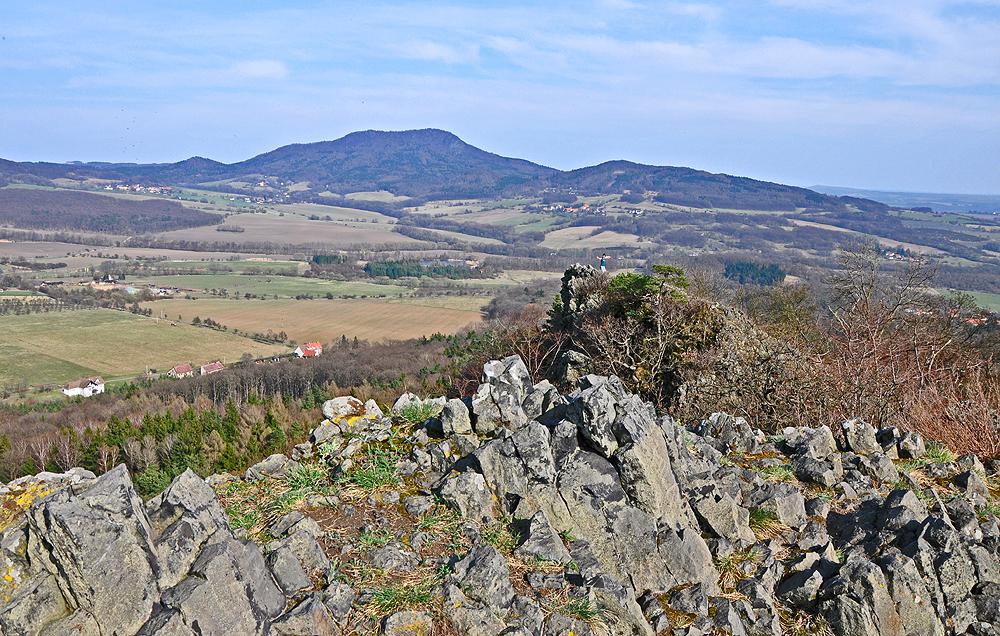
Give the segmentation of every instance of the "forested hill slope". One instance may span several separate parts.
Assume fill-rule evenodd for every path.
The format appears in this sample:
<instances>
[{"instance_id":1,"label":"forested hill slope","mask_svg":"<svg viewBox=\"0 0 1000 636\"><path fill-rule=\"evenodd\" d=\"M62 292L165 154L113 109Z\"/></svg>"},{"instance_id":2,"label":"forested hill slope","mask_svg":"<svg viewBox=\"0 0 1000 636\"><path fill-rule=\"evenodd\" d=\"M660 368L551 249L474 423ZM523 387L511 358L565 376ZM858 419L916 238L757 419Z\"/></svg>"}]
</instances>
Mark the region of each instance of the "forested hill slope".
<instances>
[{"instance_id":1,"label":"forested hill slope","mask_svg":"<svg viewBox=\"0 0 1000 636\"><path fill-rule=\"evenodd\" d=\"M504 157L469 145L450 132L434 129L400 131L366 131L352 133L337 140L288 145L241 162L226 165L200 156L172 164L44 163L19 163L0 160L0 178L10 181L101 178L166 185L198 185L209 188L264 193L286 192L293 183L299 196L317 196L324 192L340 194L384 190L399 195L429 199L468 197L532 196L553 191L582 195L655 192L659 201L691 206L775 210L815 209L840 210L858 202L797 187L680 167L652 166L617 160L566 172L519 159ZM860 207L886 207L872 201Z\"/></svg>"}]
</instances>

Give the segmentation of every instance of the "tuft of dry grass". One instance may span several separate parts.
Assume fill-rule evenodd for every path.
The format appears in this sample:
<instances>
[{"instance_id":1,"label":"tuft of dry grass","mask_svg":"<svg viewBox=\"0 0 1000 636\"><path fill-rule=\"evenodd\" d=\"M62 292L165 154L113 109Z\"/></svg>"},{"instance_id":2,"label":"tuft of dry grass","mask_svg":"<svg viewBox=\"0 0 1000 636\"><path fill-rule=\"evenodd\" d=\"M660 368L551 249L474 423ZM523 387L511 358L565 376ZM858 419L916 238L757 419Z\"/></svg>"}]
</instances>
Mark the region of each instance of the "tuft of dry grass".
<instances>
[{"instance_id":1,"label":"tuft of dry grass","mask_svg":"<svg viewBox=\"0 0 1000 636\"><path fill-rule=\"evenodd\" d=\"M749 524L758 540L776 539L781 537L789 531L789 528L779 521L776 513L770 510L762 508L753 508L750 513Z\"/></svg>"}]
</instances>

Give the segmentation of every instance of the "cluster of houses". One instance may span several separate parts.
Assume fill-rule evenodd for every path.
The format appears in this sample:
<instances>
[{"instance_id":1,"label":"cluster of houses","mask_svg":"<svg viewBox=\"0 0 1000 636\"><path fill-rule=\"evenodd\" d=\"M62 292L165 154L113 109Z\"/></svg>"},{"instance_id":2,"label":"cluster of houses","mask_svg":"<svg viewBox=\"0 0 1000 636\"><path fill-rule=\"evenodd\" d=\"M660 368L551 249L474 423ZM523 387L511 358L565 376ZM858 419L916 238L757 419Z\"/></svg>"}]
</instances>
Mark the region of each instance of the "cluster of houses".
<instances>
[{"instance_id":1,"label":"cluster of houses","mask_svg":"<svg viewBox=\"0 0 1000 636\"><path fill-rule=\"evenodd\" d=\"M117 185L106 185L103 190L110 191L135 192L139 193L156 194L167 194L172 192L173 188L169 186L147 186L139 184L119 184Z\"/></svg>"},{"instance_id":2,"label":"cluster of houses","mask_svg":"<svg viewBox=\"0 0 1000 636\"><path fill-rule=\"evenodd\" d=\"M103 393L105 389L104 379L95 376L81 379L67 384L62 388L63 394L69 397L90 397ZM204 376L220 372L226 368L222 361L217 360L197 367L189 363L179 364L171 368L165 375L171 378L178 379L193 377L197 375ZM309 342L298 346L293 350L292 355L299 358L313 358L321 356L324 348L320 342Z\"/></svg>"},{"instance_id":3,"label":"cluster of houses","mask_svg":"<svg viewBox=\"0 0 1000 636\"><path fill-rule=\"evenodd\" d=\"M167 372L167 376L173 378L178 379L192 377L197 374L203 376L219 372L225 369L225 365L220 361L217 360L201 366L196 369L191 363L185 363L176 365Z\"/></svg>"},{"instance_id":4,"label":"cluster of houses","mask_svg":"<svg viewBox=\"0 0 1000 636\"><path fill-rule=\"evenodd\" d=\"M542 206L543 211L555 213L578 214L603 215L605 214L604 208L600 206L592 206L588 202L579 203L565 204L559 203Z\"/></svg>"}]
</instances>

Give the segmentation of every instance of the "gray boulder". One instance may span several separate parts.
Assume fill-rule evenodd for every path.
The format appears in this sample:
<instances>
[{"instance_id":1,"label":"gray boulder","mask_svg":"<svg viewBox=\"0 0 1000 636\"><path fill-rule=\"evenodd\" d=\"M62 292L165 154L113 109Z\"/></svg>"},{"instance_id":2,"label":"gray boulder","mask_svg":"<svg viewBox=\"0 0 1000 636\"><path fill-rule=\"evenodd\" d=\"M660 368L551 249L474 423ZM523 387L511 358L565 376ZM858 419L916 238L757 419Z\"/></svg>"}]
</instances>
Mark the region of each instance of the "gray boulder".
<instances>
[{"instance_id":1,"label":"gray boulder","mask_svg":"<svg viewBox=\"0 0 1000 636\"><path fill-rule=\"evenodd\" d=\"M841 430L846 447L845 449L853 452L859 455L870 455L882 451L882 447L878 442L876 438L876 431L873 426L860 419L853 419L841 423Z\"/></svg>"},{"instance_id":2,"label":"gray boulder","mask_svg":"<svg viewBox=\"0 0 1000 636\"><path fill-rule=\"evenodd\" d=\"M489 523L494 519L493 508L493 495L487 488L483 475L472 471L467 471L448 476L439 489L439 494L444 503L455 509L464 517L479 522Z\"/></svg>"},{"instance_id":3,"label":"gray boulder","mask_svg":"<svg viewBox=\"0 0 1000 636\"><path fill-rule=\"evenodd\" d=\"M433 632L433 623L431 615L426 612L416 611L401 611L386 617L382 624L382 635L387 636L431 636Z\"/></svg>"},{"instance_id":4,"label":"gray boulder","mask_svg":"<svg viewBox=\"0 0 1000 636\"><path fill-rule=\"evenodd\" d=\"M517 430L529 420L521 405L533 387L531 378L526 367L519 356L511 356L502 360L491 361L484 365L481 384L472 400L472 410L475 416L473 425L476 432L485 436L502 427Z\"/></svg>"},{"instance_id":5,"label":"gray boulder","mask_svg":"<svg viewBox=\"0 0 1000 636\"><path fill-rule=\"evenodd\" d=\"M452 399L447 401L440 415L440 420L444 436L460 435L467 435L473 432L469 410L464 401L457 399Z\"/></svg>"},{"instance_id":6,"label":"gray boulder","mask_svg":"<svg viewBox=\"0 0 1000 636\"><path fill-rule=\"evenodd\" d=\"M906 459L918 459L924 456L926 452L926 447L922 436L918 433L910 431L903 434L898 443L898 452L900 457Z\"/></svg>"},{"instance_id":7,"label":"gray boulder","mask_svg":"<svg viewBox=\"0 0 1000 636\"><path fill-rule=\"evenodd\" d=\"M280 479L286 477L289 471L294 464L289 458L282 454L273 454L247 469L244 479L251 482L267 479Z\"/></svg>"},{"instance_id":8,"label":"gray boulder","mask_svg":"<svg viewBox=\"0 0 1000 636\"><path fill-rule=\"evenodd\" d=\"M515 550L515 554L525 558L536 558L546 561L560 563L568 563L571 559L570 555L559 535L548 520L543 511L539 511L529 521L526 540Z\"/></svg>"},{"instance_id":9,"label":"gray boulder","mask_svg":"<svg viewBox=\"0 0 1000 636\"><path fill-rule=\"evenodd\" d=\"M365 403L358 399L352 396L341 396L326 401L322 406L322 410L324 417L335 422L339 419L351 417L360 417L366 415L366 410Z\"/></svg>"},{"instance_id":10,"label":"gray boulder","mask_svg":"<svg viewBox=\"0 0 1000 636\"><path fill-rule=\"evenodd\" d=\"M730 496L718 490L693 502L694 512L705 529L717 537L723 538L741 545L750 545L756 541L756 537L749 525L749 511L736 503Z\"/></svg>"},{"instance_id":11,"label":"gray boulder","mask_svg":"<svg viewBox=\"0 0 1000 636\"><path fill-rule=\"evenodd\" d=\"M453 578L454 582L467 597L499 612L500 609L509 607L515 595L510 579L510 574L506 559L492 545L480 544L473 547L467 555L455 564Z\"/></svg>"}]
</instances>

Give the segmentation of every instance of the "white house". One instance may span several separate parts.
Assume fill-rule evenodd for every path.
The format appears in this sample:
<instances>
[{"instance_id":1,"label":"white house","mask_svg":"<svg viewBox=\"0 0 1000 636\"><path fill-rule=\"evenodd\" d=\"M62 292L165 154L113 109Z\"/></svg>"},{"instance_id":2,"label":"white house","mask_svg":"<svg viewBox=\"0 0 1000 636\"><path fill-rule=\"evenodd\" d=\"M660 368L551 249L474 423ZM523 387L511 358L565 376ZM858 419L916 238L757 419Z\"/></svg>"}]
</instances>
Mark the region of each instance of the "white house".
<instances>
[{"instance_id":1,"label":"white house","mask_svg":"<svg viewBox=\"0 0 1000 636\"><path fill-rule=\"evenodd\" d=\"M62 391L66 396L73 397L79 396L88 397L103 393L105 389L105 385L103 379L99 377L91 377L72 382L64 386Z\"/></svg>"},{"instance_id":2,"label":"white house","mask_svg":"<svg viewBox=\"0 0 1000 636\"><path fill-rule=\"evenodd\" d=\"M320 342L311 342L298 346L293 352L293 354L300 358L311 357L319 357L323 352L323 348Z\"/></svg>"}]
</instances>

